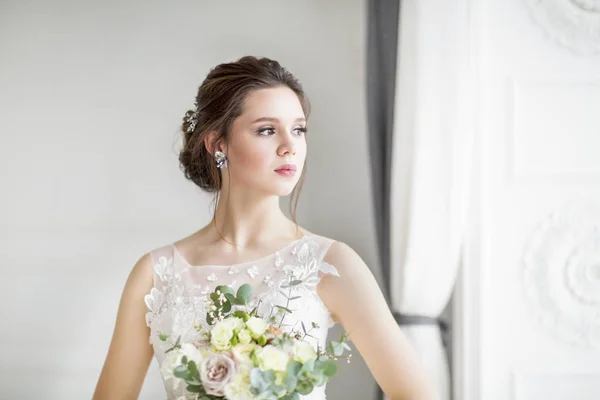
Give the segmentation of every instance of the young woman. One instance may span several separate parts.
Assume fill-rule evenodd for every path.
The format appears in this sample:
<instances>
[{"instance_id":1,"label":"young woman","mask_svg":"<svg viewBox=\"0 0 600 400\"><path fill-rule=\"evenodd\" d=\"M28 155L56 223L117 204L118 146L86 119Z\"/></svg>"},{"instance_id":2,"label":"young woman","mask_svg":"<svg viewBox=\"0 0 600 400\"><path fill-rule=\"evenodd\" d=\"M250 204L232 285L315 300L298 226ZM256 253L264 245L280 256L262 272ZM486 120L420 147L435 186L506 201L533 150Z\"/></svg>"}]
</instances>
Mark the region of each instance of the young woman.
<instances>
[{"instance_id":1,"label":"young woman","mask_svg":"<svg viewBox=\"0 0 600 400\"><path fill-rule=\"evenodd\" d=\"M164 353L171 344L160 339L159 335L182 336L182 341L198 339L195 326L205 324L206 306L204 299L218 285L228 284L236 288L247 282L253 286L255 296L252 301L267 313L276 304L286 304L279 293L290 274L304 283L294 288L300 297L284 326L297 327L301 321L307 326L318 323L311 333L314 347L325 344L328 328L339 322L348 334L352 347L359 351L379 385L390 399L430 400L436 397L422 366L390 312L383 295L369 268L355 251L344 243L311 233L297 225L295 218L296 198L291 222L280 209L279 198L301 190L306 166L308 102L299 82L275 60L247 56L231 63L221 64L212 69L200 87L196 97L196 108L187 112L182 125L184 144L178 160L187 178L206 191L216 193L216 207L212 221L190 236L144 254L132 269L122 294L111 344L94 395L95 400L137 399L153 355L158 360L169 399L177 399L184 394L184 385L174 388L174 379L169 374L169 357ZM325 400L325 389L322 385L304 399Z\"/></svg>"}]
</instances>

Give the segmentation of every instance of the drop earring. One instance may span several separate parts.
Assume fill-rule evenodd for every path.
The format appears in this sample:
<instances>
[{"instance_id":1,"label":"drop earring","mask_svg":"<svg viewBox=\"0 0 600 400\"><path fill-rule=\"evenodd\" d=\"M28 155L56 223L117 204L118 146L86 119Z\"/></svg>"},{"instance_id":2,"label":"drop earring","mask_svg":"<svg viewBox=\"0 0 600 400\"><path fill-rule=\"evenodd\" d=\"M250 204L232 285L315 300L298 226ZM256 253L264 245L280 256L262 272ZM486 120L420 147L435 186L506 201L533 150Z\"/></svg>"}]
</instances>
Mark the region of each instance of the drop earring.
<instances>
[{"instance_id":1,"label":"drop earring","mask_svg":"<svg viewBox=\"0 0 600 400\"><path fill-rule=\"evenodd\" d=\"M215 156L217 167L219 169L228 167L228 163L225 154L219 151L217 151L215 152Z\"/></svg>"}]
</instances>

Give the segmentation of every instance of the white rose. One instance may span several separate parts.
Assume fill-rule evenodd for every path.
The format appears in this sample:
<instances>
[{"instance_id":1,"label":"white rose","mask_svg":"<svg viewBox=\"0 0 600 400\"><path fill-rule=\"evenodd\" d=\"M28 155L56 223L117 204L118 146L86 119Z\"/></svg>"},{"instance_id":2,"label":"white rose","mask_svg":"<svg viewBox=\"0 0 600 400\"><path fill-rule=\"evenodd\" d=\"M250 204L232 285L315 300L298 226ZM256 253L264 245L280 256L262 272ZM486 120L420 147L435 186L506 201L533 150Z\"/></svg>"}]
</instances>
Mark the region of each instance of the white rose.
<instances>
[{"instance_id":1,"label":"white rose","mask_svg":"<svg viewBox=\"0 0 600 400\"><path fill-rule=\"evenodd\" d=\"M226 324L231 327L232 331L234 329L242 330L245 326L245 322L244 324L244 320L238 317L230 317L221 322Z\"/></svg>"},{"instance_id":2,"label":"white rose","mask_svg":"<svg viewBox=\"0 0 600 400\"><path fill-rule=\"evenodd\" d=\"M239 364L249 365L250 366L254 366L253 361L250 356L251 352L256 348L261 347L256 344L253 343L249 344L239 344L233 347L231 351L232 351L234 360Z\"/></svg>"},{"instance_id":3,"label":"white rose","mask_svg":"<svg viewBox=\"0 0 600 400\"><path fill-rule=\"evenodd\" d=\"M189 361L194 361L196 365L200 365L199 364L202 359L203 358L201 353L197 348L197 347L192 344L188 343L185 343L181 345L180 352L182 356L186 356Z\"/></svg>"},{"instance_id":4,"label":"white rose","mask_svg":"<svg viewBox=\"0 0 600 400\"><path fill-rule=\"evenodd\" d=\"M181 364L181 360L182 356L178 349L176 349L168 353L167 353L160 367L160 372L163 377L164 381L172 380L174 390L177 390L181 382L180 378L174 376L174 370L177 366Z\"/></svg>"},{"instance_id":5,"label":"white rose","mask_svg":"<svg viewBox=\"0 0 600 400\"><path fill-rule=\"evenodd\" d=\"M274 346L268 344L267 346L259 348L257 354L258 365L261 370L286 371L289 360L288 354L287 354Z\"/></svg>"},{"instance_id":6,"label":"white rose","mask_svg":"<svg viewBox=\"0 0 600 400\"><path fill-rule=\"evenodd\" d=\"M309 360L313 360L317 358L316 352L313 347L309 342L301 340L296 340L294 344L293 355L293 359L303 364Z\"/></svg>"},{"instance_id":7,"label":"white rose","mask_svg":"<svg viewBox=\"0 0 600 400\"><path fill-rule=\"evenodd\" d=\"M238 334L238 339L240 343L245 344L249 344L252 340L252 338L250 333L251 332L246 329L242 329Z\"/></svg>"},{"instance_id":8,"label":"white rose","mask_svg":"<svg viewBox=\"0 0 600 400\"><path fill-rule=\"evenodd\" d=\"M253 367L251 366L240 365L234 378L225 386L224 393L228 400L248 400L257 399L258 397L251 393L251 386L250 373Z\"/></svg>"},{"instance_id":9,"label":"white rose","mask_svg":"<svg viewBox=\"0 0 600 400\"><path fill-rule=\"evenodd\" d=\"M214 348L219 351L227 350L231 348L231 341L233 337L233 323L226 319L216 323L214 327L211 332L211 343Z\"/></svg>"},{"instance_id":10,"label":"white rose","mask_svg":"<svg viewBox=\"0 0 600 400\"><path fill-rule=\"evenodd\" d=\"M268 323L261 318L259 318L254 316L252 317L246 321L246 325L249 330L257 337L263 335L268 327Z\"/></svg>"}]
</instances>

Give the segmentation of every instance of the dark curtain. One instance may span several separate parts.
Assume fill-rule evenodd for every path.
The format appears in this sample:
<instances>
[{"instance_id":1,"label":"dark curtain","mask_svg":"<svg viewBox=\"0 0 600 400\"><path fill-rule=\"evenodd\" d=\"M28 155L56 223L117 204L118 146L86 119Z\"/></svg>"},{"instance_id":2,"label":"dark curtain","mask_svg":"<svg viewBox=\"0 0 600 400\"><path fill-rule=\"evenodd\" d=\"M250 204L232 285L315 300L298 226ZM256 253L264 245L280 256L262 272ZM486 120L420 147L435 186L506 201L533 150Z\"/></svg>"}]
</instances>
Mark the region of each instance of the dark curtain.
<instances>
[{"instance_id":1,"label":"dark curtain","mask_svg":"<svg viewBox=\"0 0 600 400\"><path fill-rule=\"evenodd\" d=\"M396 65L400 0L368 0L367 76L367 115L369 148L372 182L372 191L378 250L384 283L384 292L389 303L391 290L390 281L390 211L393 123L394 117L395 88L396 82ZM383 399L384 395L378 385L377 390L377 399Z\"/></svg>"}]
</instances>

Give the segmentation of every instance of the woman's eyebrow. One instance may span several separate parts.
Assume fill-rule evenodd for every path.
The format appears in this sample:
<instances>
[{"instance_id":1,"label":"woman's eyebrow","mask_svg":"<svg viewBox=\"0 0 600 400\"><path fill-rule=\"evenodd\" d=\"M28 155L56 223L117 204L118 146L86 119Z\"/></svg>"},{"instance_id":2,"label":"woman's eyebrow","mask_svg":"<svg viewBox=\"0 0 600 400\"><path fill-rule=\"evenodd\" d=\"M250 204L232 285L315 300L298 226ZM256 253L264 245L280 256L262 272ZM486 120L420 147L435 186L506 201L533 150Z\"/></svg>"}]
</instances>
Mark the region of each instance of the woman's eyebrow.
<instances>
[{"instance_id":1,"label":"woman's eyebrow","mask_svg":"<svg viewBox=\"0 0 600 400\"><path fill-rule=\"evenodd\" d=\"M279 119L270 117L262 117L252 121L252 124L260 122L279 122ZM307 120L306 119L302 117L294 119L294 122L304 122Z\"/></svg>"}]
</instances>

